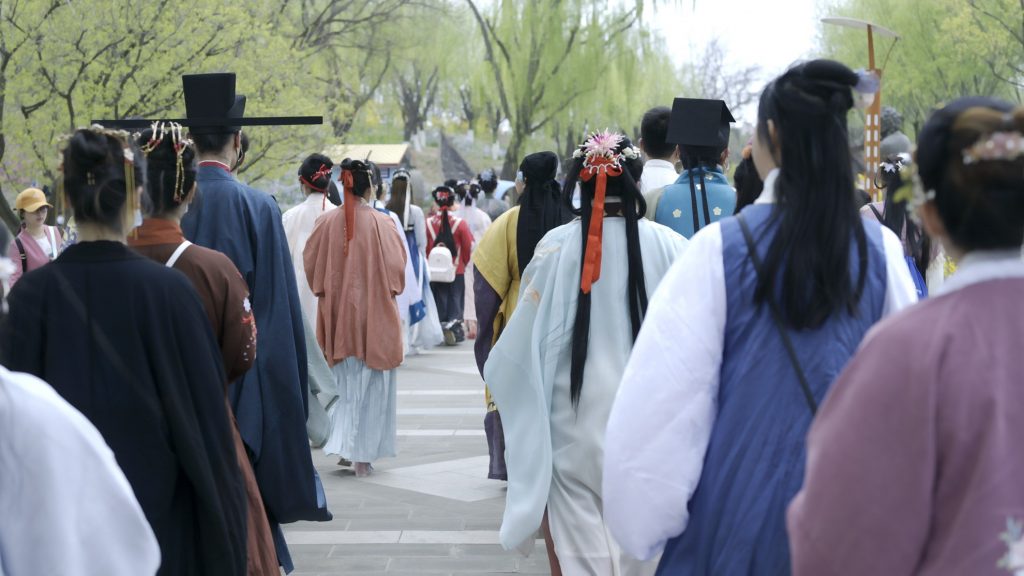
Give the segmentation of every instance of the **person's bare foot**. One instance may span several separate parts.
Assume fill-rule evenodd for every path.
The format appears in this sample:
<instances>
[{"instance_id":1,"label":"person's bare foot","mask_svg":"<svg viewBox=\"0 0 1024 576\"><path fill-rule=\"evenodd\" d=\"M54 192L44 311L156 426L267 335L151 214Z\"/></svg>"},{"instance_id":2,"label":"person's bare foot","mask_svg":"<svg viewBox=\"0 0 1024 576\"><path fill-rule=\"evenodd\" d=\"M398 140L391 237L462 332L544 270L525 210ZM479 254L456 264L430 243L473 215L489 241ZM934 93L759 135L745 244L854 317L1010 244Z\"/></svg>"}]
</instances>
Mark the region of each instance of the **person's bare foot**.
<instances>
[{"instance_id":1,"label":"person's bare foot","mask_svg":"<svg viewBox=\"0 0 1024 576\"><path fill-rule=\"evenodd\" d=\"M360 477L366 477L370 475L373 471L373 467L370 463L362 462L356 462L354 465L355 476Z\"/></svg>"}]
</instances>

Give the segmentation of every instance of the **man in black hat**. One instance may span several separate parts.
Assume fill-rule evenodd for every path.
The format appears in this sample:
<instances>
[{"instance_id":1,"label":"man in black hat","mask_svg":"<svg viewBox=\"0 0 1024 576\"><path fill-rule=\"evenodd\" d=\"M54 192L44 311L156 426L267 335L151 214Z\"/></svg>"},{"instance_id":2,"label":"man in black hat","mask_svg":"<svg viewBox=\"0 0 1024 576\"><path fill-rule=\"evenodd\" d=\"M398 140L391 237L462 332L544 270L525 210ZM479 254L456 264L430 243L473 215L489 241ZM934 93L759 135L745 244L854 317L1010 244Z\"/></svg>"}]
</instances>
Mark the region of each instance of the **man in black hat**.
<instances>
[{"instance_id":1,"label":"man in black hat","mask_svg":"<svg viewBox=\"0 0 1024 576\"><path fill-rule=\"evenodd\" d=\"M652 192L646 196L648 207L647 216L690 239L703 226L733 214L737 195L725 176L724 166L728 161L730 126L735 120L725 103L719 100L676 98L673 103L668 132L668 141L679 145L680 157L684 169L674 184Z\"/></svg>"},{"instance_id":2,"label":"man in black hat","mask_svg":"<svg viewBox=\"0 0 1024 576\"><path fill-rule=\"evenodd\" d=\"M279 210L272 197L239 182L231 172L242 154L241 125L289 123L288 119L244 119L245 96L236 95L234 73L186 75L182 77L188 125L199 156L196 197L181 224L185 236L194 243L227 254L247 281L259 334L255 367L231 387L230 396L241 434L252 457L254 469L272 527L279 560L287 572L293 568L279 524L303 520L330 520L321 483L312 463L306 431L307 407L307 361L301 311L293 268Z\"/></svg>"}]
</instances>

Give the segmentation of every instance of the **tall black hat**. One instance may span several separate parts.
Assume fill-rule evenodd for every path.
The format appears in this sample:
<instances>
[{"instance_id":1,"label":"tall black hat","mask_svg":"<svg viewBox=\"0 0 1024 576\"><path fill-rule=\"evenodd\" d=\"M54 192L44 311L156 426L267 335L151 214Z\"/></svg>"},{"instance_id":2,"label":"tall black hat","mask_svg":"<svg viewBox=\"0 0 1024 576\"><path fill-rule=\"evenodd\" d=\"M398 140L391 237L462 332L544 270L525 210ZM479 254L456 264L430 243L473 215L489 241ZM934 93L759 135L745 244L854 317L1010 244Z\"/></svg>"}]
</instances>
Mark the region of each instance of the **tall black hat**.
<instances>
[{"instance_id":1,"label":"tall black hat","mask_svg":"<svg viewBox=\"0 0 1024 576\"><path fill-rule=\"evenodd\" d=\"M155 121L167 121L176 122L189 128L195 134L236 133L244 126L318 125L323 123L323 116L244 117L246 97L235 93L236 77L234 73L183 74L182 81L187 117L182 119L136 119L96 120L92 122L106 127L131 128L147 128Z\"/></svg>"},{"instance_id":2,"label":"tall black hat","mask_svg":"<svg viewBox=\"0 0 1024 576\"><path fill-rule=\"evenodd\" d=\"M670 118L667 141L681 146L713 149L718 153L729 146L730 124L736 122L725 102L720 100L681 98L675 98Z\"/></svg>"}]
</instances>

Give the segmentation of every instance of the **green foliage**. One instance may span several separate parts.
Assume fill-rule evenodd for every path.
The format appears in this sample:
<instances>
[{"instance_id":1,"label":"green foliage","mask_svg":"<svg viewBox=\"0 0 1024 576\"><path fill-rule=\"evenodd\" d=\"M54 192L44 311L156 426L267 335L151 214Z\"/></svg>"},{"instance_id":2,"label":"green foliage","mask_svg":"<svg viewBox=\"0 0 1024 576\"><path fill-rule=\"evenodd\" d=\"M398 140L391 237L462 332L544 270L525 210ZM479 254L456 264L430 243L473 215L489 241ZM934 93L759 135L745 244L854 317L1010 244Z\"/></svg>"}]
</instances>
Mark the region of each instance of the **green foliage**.
<instances>
[{"instance_id":1,"label":"green foliage","mask_svg":"<svg viewBox=\"0 0 1024 576\"><path fill-rule=\"evenodd\" d=\"M904 131L913 135L934 106L958 97L970 95L987 95L1019 100L1018 90L1010 81L1024 62L1023 39L1012 37L1014 25L1019 35L1024 7L1016 0L842 0L832 13L876 22L901 34L902 38L892 50L890 59L885 62L891 40L876 38L876 59L879 67L885 64L883 80L883 105L894 106L903 113L905 120ZM866 68L868 61L866 33L854 30L827 25L822 28L822 49L827 55L845 62L856 68Z\"/></svg>"}]
</instances>

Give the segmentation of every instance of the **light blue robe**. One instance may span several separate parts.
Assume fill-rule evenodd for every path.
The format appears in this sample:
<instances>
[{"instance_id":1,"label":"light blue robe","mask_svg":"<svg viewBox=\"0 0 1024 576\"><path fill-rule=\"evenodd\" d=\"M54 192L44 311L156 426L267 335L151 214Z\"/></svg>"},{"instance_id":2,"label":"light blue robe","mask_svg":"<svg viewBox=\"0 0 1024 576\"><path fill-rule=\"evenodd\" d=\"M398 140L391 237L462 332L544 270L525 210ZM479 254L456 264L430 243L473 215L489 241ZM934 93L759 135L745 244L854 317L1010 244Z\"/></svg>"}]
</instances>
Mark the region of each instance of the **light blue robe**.
<instances>
[{"instance_id":1,"label":"light blue robe","mask_svg":"<svg viewBox=\"0 0 1024 576\"><path fill-rule=\"evenodd\" d=\"M582 252L580 219L552 230L539 242L533 259L524 273L519 304L485 364L485 379L502 414L509 476L507 500L500 538L504 548L531 548L546 507L557 553L565 573L611 574L623 568L617 544L611 539L601 517L601 487L604 435L609 413L633 344L627 297L627 256L624 218L606 218L604 223L601 277L593 286L589 348L578 411L573 409L570 399L570 366L572 335L580 283ZM647 288L649 296L687 243L682 236L652 221L639 221L639 236Z\"/></svg>"}]
</instances>

